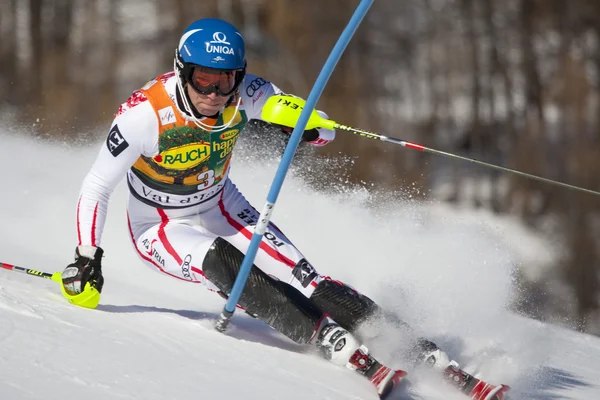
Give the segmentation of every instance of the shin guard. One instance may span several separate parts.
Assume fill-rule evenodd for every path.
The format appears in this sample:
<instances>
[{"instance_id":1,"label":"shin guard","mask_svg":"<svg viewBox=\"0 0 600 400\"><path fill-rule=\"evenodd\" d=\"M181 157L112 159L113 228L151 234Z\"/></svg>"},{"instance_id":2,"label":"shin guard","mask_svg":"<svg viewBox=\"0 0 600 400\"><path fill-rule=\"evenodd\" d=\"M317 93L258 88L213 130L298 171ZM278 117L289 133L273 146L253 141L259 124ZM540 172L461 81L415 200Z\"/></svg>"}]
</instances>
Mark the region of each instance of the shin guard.
<instances>
[{"instance_id":1,"label":"shin guard","mask_svg":"<svg viewBox=\"0 0 600 400\"><path fill-rule=\"evenodd\" d=\"M291 339L299 343L308 343L314 335L317 323L323 317L323 312L312 301L290 285L272 278L255 266L253 266L239 301L239 305L252 315L265 322ZM230 293L244 257L243 253L224 239L219 237L214 242L204 259L202 268L206 278L216 286L226 295Z\"/></svg>"},{"instance_id":2,"label":"shin guard","mask_svg":"<svg viewBox=\"0 0 600 400\"><path fill-rule=\"evenodd\" d=\"M381 309L370 299L354 290L348 286L338 282L329 280L323 280L317 286L311 297L315 304L333 319L341 326L352 332L356 331L360 324L365 322L372 317L381 314Z\"/></svg>"}]
</instances>

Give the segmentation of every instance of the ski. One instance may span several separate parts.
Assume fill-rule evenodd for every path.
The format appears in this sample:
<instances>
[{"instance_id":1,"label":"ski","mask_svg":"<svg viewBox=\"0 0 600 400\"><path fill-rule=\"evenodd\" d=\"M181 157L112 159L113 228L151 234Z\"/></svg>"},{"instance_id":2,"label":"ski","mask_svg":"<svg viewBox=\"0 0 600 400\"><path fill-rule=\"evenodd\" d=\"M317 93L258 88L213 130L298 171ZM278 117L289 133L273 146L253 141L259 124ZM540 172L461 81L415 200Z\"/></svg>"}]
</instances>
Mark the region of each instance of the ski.
<instances>
[{"instance_id":1,"label":"ski","mask_svg":"<svg viewBox=\"0 0 600 400\"><path fill-rule=\"evenodd\" d=\"M496 386L488 383L475 377L460 369L455 362L452 362L444 371L444 376L447 381L467 395L473 400L504 400L504 394L510 390L509 386L501 384Z\"/></svg>"}]
</instances>

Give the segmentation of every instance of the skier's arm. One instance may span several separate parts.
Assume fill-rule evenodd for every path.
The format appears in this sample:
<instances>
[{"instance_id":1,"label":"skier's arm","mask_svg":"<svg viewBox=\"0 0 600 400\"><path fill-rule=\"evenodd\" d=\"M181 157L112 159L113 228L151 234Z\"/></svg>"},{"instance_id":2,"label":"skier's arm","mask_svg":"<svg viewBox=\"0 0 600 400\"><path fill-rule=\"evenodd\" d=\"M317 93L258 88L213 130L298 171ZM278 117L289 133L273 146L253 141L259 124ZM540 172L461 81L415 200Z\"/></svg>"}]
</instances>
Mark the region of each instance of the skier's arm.
<instances>
[{"instance_id":1,"label":"skier's arm","mask_svg":"<svg viewBox=\"0 0 600 400\"><path fill-rule=\"evenodd\" d=\"M152 155L157 151L157 120L152 108L141 91L136 91L127 102L122 105L110 128L106 139L102 145L95 162L85 178L80 191L76 213L78 244L76 248L74 262L66 267L61 276L65 296L72 296L71 301L84 291L88 283L97 291L83 296L92 308L97 305L104 281L101 269L103 250L100 246L102 233L104 226L109 198L114 189L141 154Z\"/></svg>"},{"instance_id":2,"label":"skier's arm","mask_svg":"<svg viewBox=\"0 0 600 400\"><path fill-rule=\"evenodd\" d=\"M274 95L283 93L276 85L262 78L252 75L246 75L244 86L242 89L242 97L248 113L249 119L261 119L261 112L264 105L269 98ZM310 144L316 146L322 146L334 140L335 136L335 131L321 128L305 131L303 134L303 139ZM328 118L327 114L318 110L317 111L323 118ZM284 132L291 133L292 129L283 128Z\"/></svg>"},{"instance_id":3,"label":"skier's arm","mask_svg":"<svg viewBox=\"0 0 600 400\"><path fill-rule=\"evenodd\" d=\"M143 154L151 153L156 145L157 125L156 117L149 102L142 102L131 108L123 111L116 116L110 128L106 139L102 144L95 162L85 178L81 188L77 205L76 215L78 246L87 246L100 247L109 198L115 187L119 183L136 160Z\"/></svg>"}]
</instances>

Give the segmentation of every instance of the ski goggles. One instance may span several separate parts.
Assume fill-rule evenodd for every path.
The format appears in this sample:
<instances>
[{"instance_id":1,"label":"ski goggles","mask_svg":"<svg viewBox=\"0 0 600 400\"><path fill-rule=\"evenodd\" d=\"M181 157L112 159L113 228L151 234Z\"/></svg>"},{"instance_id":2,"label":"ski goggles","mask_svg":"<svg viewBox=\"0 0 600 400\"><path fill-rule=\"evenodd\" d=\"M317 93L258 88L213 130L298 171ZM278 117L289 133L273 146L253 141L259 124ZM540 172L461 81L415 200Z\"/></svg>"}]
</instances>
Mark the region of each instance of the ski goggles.
<instances>
[{"instance_id":1,"label":"ski goggles","mask_svg":"<svg viewBox=\"0 0 600 400\"><path fill-rule=\"evenodd\" d=\"M188 82L199 94L206 95L213 93L222 96L229 96L236 90L241 80L242 71L234 70L220 70L199 66L192 66Z\"/></svg>"}]
</instances>

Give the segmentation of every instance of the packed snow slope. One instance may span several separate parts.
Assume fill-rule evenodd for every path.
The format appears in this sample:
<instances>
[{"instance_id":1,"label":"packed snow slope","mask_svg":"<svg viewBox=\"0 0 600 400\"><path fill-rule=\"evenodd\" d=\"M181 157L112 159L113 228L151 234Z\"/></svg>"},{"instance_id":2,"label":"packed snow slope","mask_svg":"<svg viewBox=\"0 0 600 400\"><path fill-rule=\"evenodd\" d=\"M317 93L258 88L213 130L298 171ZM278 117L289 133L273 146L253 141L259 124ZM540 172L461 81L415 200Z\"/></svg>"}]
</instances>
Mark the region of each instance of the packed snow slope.
<instances>
[{"instance_id":1,"label":"packed snow slope","mask_svg":"<svg viewBox=\"0 0 600 400\"><path fill-rule=\"evenodd\" d=\"M64 302L54 282L0 269L0 400L117 399L163 400L168 399L377 399L369 383L350 371L329 364L311 350L290 341L262 323L237 312L227 335L216 332L212 326L224 303L220 297L195 284L176 281L140 264L129 241L125 218L126 186L122 184L113 194L103 243L105 284L101 305L95 310L79 309ZM354 285L445 348L465 369L491 382L512 385L511 399L599 399L600 339L519 317L505 310L513 295L512 272L520 257L517 243L525 243L528 249L543 248L533 237L501 220L481 214L459 213L435 204L419 204L410 200L380 205L364 190L324 194L313 190L293 173L288 176L272 217L321 272ZM75 206L80 183L94 159L99 143L88 148L49 143L0 132L0 168L2 175L0 261L51 272L62 270L72 257L76 241ZM262 206L276 169L278 159L259 162L254 151L238 149L231 178L257 207ZM398 399L463 399L436 378L411 370L408 380L394 397ZM409 369L406 361L393 355L404 340L398 331L385 326L368 344L378 357L396 367Z\"/></svg>"}]
</instances>

